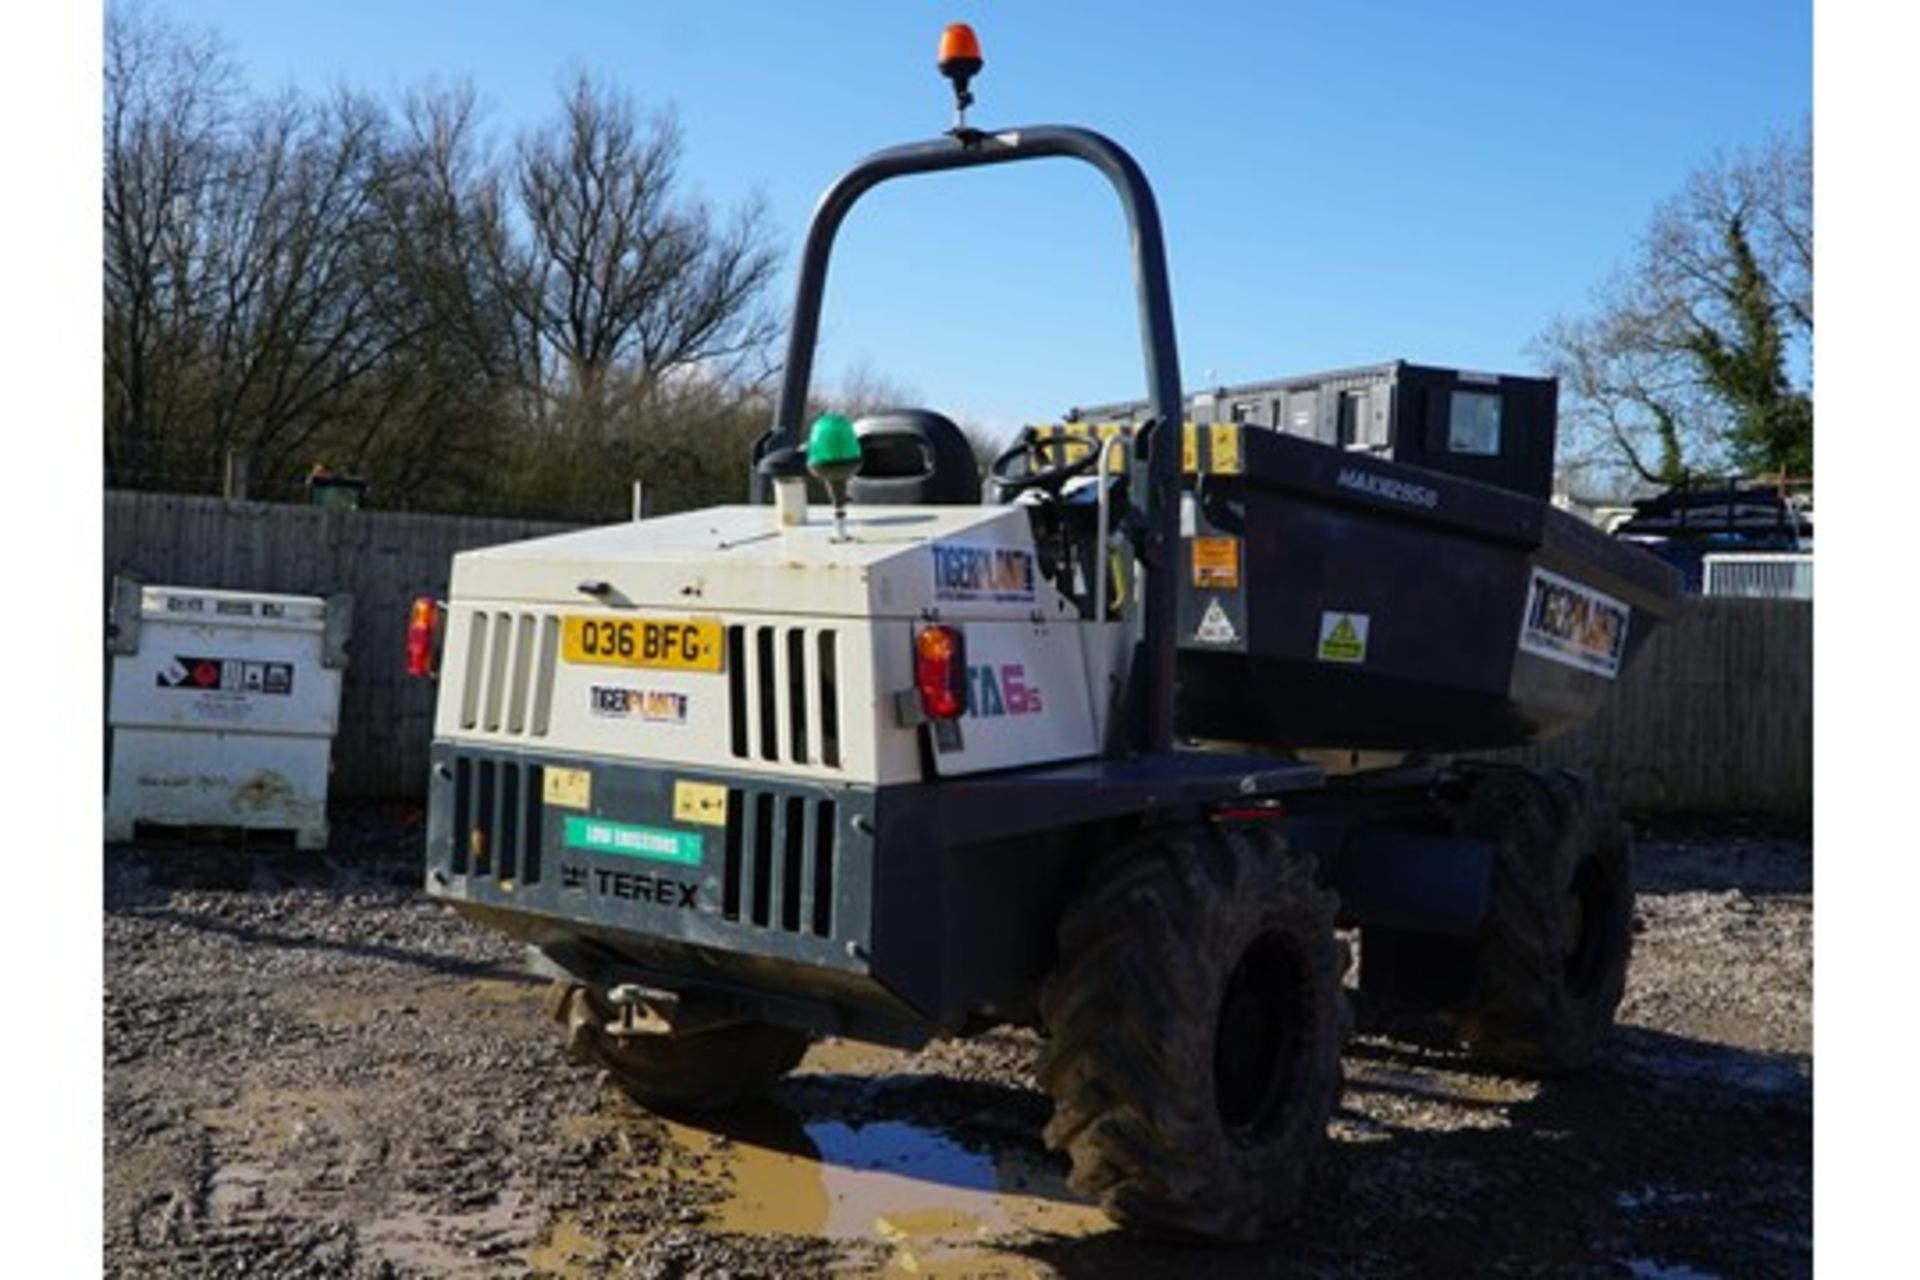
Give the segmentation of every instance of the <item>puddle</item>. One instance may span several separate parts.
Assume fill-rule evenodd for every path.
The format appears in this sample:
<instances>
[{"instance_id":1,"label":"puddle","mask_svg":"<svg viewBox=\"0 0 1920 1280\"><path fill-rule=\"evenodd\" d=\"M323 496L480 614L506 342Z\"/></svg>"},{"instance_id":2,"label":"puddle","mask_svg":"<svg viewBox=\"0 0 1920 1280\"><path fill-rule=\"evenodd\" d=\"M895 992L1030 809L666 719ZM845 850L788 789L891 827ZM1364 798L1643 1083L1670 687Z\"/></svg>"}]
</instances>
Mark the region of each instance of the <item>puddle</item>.
<instances>
[{"instance_id":1,"label":"puddle","mask_svg":"<svg viewBox=\"0 0 1920 1280\"><path fill-rule=\"evenodd\" d=\"M1699 1271L1685 1264L1670 1265L1646 1258L1634 1258L1621 1261L1632 1280L1719 1280L1715 1273Z\"/></svg>"},{"instance_id":2,"label":"puddle","mask_svg":"<svg viewBox=\"0 0 1920 1280\"><path fill-rule=\"evenodd\" d=\"M206 1196L207 1215L217 1221L226 1222L264 1206L266 1189L272 1172L265 1164L243 1161L222 1163L211 1175Z\"/></svg>"},{"instance_id":3,"label":"puddle","mask_svg":"<svg viewBox=\"0 0 1920 1280\"><path fill-rule=\"evenodd\" d=\"M1015 1256L980 1250L997 1240L1025 1238L1035 1234L1091 1235L1113 1229L1096 1207L1069 1192L1059 1171L1020 1154L977 1152L932 1129L899 1120L802 1122L772 1105L752 1112L752 1123L732 1122L726 1135L667 1122L668 1137L708 1172L720 1174L724 1198L712 1208L714 1229L752 1234L784 1234L882 1242L896 1250L891 1270L926 1275L1016 1276L1050 1274Z\"/></svg>"},{"instance_id":4,"label":"puddle","mask_svg":"<svg viewBox=\"0 0 1920 1280\"><path fill-rule=\"evenodd\" d=\"M824 1036L810 1046L795 1074L885 1074L906 1055L899 1050L863 1042Z\"/></svg>"},{"instance_id":5,"label":"puddle","mask_svg":"<svg viewBox=\"0 0 1920 1280\"><path fill-rule=\"evenodd\" d=\"M1771 1098L1802 1100L1810 1098L1812 1069L1810 1056L1753 1052L1721 1045L1688 1044L1684 1042L1647 1044L1623 1038L1618 1056L1631 1071L1660 1085L1685 1089L1705 1085Z\"/></svg>"},{"instance_id":6,"label":"puddle","mask_svg":"<svg viewBox=\"0 0 1920 1280\"><path fill-rule=\"evenodd\" d=\"M1386 1089L1439 1101L1482 1106L1505 1107L1535 1101L1539 1092L1538 1081L1516 1078L1471 1076L1449 1072L1444 1076L1423 1074L1369 1062L1350 1062L1345 1066L1348 1087Z\"/></svg>"},{"instance_id":7,"label":"puddle","mask_svg":"<svg viewBox=\"0 0 1920 1280\"><path fill-rule=\"evenodd\" d=\"M527 1245L538 1218L519 1189L503 1189L493 1203L467 1213L404 1211L387 1214L357 1229L358 1242L375 1256L400 1267L416 1269L426 1274L449 1276L484 1274L499 1269L499 1259Z\"/></svg>"},{"instance_id":8,"label":"puddle","mask_svg":"<svg viewBox=\"0 0 1920 1280\"><path fill-rule=\"evenodd\" d=\"M351 1129L358 1111L366 1104L363 1096L352 1090L335 1088L275 1089L247 1087L230 1106L199 1108L198 1121L215 1134L227 1136L244 1151L269 1158L276 1157L288 1148L321 1133L336 1134Z\"/></svg>"},{"instance_id":9,"label":"puddle","mask_svg":"<svg viewBox=\"0 0 1920 1280\"><path fill-rule=\"evenodd\" d=\"M523 1252L522 1257L529 1268L540 1274L571 1275L578 1273L579 1268L603 1261L607 1249L600 1241L588 1234L580 1220L574 1215L563 1215L555 1220L546 1238L542 1243Z\"/></svg>"}]
</instances>

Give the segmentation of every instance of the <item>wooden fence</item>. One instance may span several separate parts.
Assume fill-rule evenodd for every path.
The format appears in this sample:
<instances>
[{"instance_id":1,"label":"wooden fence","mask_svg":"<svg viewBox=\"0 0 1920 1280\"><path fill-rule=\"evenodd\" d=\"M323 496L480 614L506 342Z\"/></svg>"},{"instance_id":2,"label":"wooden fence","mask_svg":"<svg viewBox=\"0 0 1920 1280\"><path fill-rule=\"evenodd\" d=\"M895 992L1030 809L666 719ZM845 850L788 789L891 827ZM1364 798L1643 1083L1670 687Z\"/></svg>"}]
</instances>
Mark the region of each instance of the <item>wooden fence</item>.
<instances>
[{"instance_id":1,"label":"wooden fence","mask_svg":"<svg viewBox=\"0 0 1920 1280\"><path fill-rule=\"evenodd\" d=\"M354 621L333 760L332 795L348 799L416 799L424 794L435 686L403 672L408 602L420 593L445 597L454 552L561 531L572 525L508 519L365 511L331 511L312 507L145 493L110 492L105 495L104 540L107 592L116 573L158 584L316 595L350 592L354 598Z\"/></svg>"},{"instance_id":2,"label":"wooden fence","mask_svg":"<svg viewBox=\"0 0 1920 1280\"><path fill-rule=\"evenodd\" d=\"M106 577L125 572L155 583L324 595L347 590L355 596L355 621L334 758L333 794L350 799L419 798L425 786L434 686L404 676L404 633L408 601L417 594L445 595L452 554L460 550L560 531L573 526L518 520L379 512L337 512L305 507L150 494L108 493L105 517ZM1629 810L1810 814L1812 802L1812 605L1804 601L1698 599L1657 635L1597 718L1559 738L1506 754L1507 758L1591 768Z\"/></svg>"},{"instance_id":3,"label":"wooden fence","mask_svg":"<svg viewBox=\"0 0 1920 1280\"><path fill-rule=\"evenodd\" d=\"M1503 754L1513 760L1591 769L1628 810L1676 812L1762 812L1795 817L1811 816L1813 798L1813 602L1787 599L1691 598L1681 616L1655 634L1602 711L1589 722L1557 738Z\"/></svg>"}]
</instances>

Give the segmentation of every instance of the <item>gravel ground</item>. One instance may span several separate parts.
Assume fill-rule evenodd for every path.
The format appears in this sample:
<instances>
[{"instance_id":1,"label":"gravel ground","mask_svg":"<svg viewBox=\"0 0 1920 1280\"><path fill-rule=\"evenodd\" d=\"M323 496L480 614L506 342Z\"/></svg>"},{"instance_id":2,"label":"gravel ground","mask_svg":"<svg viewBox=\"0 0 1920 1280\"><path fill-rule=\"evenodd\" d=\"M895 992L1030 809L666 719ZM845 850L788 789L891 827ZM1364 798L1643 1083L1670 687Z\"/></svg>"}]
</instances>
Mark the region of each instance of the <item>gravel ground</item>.
<instances>
[{"instance_id":1,"label":"gravel ground","mask_svg":"<svg viewBox=\"0 0 1920 1280\"><path fill-rule=\"evenodd\" d=\"M1295 1229L1261 1247L1204 1252L1122 1236L1070 1192L1036 1136L1049 1108L1030 1080L1037 1041L1022 1032L931 1046L916 1055L827 1041L765 1101L697 1130L646 1114L561 1053L538 986L519 976L517 950L415 893L419 829L370 812L343 820L328 858L187 845L106 851L105 1230L108 1273L129 1276L773 1276L850 1275L1239 1277L1244 1276L1797 1276L1811 1273L1811 849L1804 839L1741 829L1653 831L1639 843L1636 953L1618 1036L1602 1067L1582 1078L1544 1083L1475 1074L1448 1054L1372 1038L1350 1046L1344 1102Z\"/></svg>"}]
</instances>

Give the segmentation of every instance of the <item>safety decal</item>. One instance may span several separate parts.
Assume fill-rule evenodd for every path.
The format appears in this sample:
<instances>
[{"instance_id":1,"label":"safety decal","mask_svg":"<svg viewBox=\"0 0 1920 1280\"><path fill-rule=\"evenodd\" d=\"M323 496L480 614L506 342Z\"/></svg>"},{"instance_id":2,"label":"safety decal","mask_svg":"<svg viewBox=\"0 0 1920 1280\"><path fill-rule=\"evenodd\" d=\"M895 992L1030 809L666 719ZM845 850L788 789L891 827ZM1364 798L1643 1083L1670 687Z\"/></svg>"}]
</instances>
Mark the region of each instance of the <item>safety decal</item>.
<instances>
[{"instance_id":1,"label":"safety decal","mask_svg":"<svg viewBox=\"0 0 1920 1280\"><path fill-rule=\"evenodd\" d=\"M1195 639L1201 643L1214 644L1233 644L1239 639L1237 632L1218 599L1212 599L1209 603L1195 631Z\"/></svg>"},{"instance_id":2,"label":"safety decal","mask_svg":"<svg viewBox=\"0 0 1920 1280\"><path fill-rule=\"evenodd\" d=\"M1613 597L1546 570L1535 567L1532 572L1520 639L1520 648L1545 658L1611 679L1618 676L1628 632L1630 608Z\"/></svg>"},{"instance_id":3,"label":"safety decal","mask_svg":"<svg viewBox=\"0 0 1920 1280\"><path fill-rule=\"evenodd\" d=\"M1032 553L1020 548L935 543L930 547L936 599L949 602L984 601L1030 603L1035 600L1037 571Z\"/></svg>"},{"instance_id":4,"label":"safety decal","mask_svg":"<svg viewBox=\"0 0 1920 1280\"><path fill-rule=\"evenodd\" d=\"M1236 423L1212 424L1209 431L1209 472L1216 474L1240 474L1242 469L1240 453L1240 428Z\"/></svg>"},{"instance_id":5,"label":"safety decal","mask_svg":"<svg viewBox=\"0 0 1920 1280\"><path fill-rule=\"evenodd\" d=\"M1202 536L1192 540L1192 578L1194 587L1228 590L1238 589L1240 585L1240 539L1228 536Z\"/></svg>"},{"instance_id":6,"label":"safety decal","mask_svg":"<svg viewBox=\"0 0 1920 1280\"><path fill-rule=\"evenodd\" d=\"M543 800L550 806L585 810L591 807L591 772L586 769L554 766L543 768Z\"/></svg>"},{"instance_id":7,"label":"safety decal","mask_svg":"<svg viewBox=\"0 0 1920 1280\"><path fill-rule=\"evenodd\" d=\"M689 704L688 694L672 691L612 686L589 686L589 710L595 717L633 719L647 722L678 725L686 723Z\"/></svg>"},{"instance_id":8,"label":"safety decal","mask_svg":"<svg viewBox=\"0 0 1920 1280\"><path fill-rule=\"evenodd\" d=\"M291 662L258 662L205 656L175 655L159 668L156 674L156 687L202 692L211 691L286 696L292 693L294 670Z\"/></svg>"},{"instance_id":9,"label":"safety decal","mask_svg":"<svg viewBox=\"0 0 1920 1280\"><path fill-rule=\"evenodd\" d=\"M1321 616L1317 656L1321 662L1360 663L1366 661L1370 616L1358 613L1325 611Z\"/></svg>"},{"instance_id":10,"label":"safety decal","mask_svg":"<svg viewBox=\"0 0 1920 1280\"><path fill-rule=\"evenodd\" d=\"M728 791L724 785L683 780L675 780L673 812L675 821L701 825L725 827L727 821Z\"/></svg>"}]
</instances>

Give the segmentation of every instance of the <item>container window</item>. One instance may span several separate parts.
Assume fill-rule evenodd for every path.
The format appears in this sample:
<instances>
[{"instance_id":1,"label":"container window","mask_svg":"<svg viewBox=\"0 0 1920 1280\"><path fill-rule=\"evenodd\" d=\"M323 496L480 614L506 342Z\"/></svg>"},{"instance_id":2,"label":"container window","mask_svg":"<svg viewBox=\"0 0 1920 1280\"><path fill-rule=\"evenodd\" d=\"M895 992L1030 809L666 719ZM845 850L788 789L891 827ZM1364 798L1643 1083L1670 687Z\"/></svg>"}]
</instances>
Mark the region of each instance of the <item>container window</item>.
<instances>
[{"instance_id":1,"label":"container window","mask_svg":"<svg viewBox=\"0 0 1920 1280\"><path fill-rule=\"evenodd\" d=\"M1451 396L1448 439L1448 449L1451 453L1484 456L1498 456L1501 451L1501 402L1498 393L1455 390Z\"/></svg>"},{"instance_id":2,"label":"container window","mask_svg":"<svg viewBox=\"0 0 1920 1280\"><path fill-rule=\"evenodd\" d=\"M1364 390L1344 391L1339 394L1336 430L1336 442L1342 449L1365 444L1368 415L1368 396Z\"/></svg>"}]
</instances>

